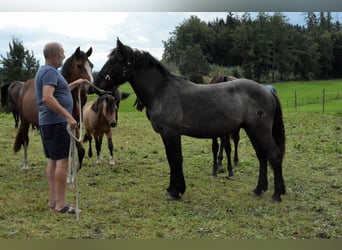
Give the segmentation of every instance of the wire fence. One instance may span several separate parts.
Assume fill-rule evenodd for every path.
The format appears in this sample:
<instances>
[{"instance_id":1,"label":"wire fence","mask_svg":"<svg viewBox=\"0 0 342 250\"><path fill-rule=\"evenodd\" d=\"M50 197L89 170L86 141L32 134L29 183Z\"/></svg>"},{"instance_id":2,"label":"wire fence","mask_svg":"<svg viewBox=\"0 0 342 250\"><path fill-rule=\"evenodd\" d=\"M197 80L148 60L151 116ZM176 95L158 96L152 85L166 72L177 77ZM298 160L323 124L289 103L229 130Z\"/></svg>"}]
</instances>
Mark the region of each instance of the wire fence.
<instances>
[{"instance_id":1,"label":"wire fence","mask_svg":"<svg viewBox=\"0 0 342 250\"><path fill-rule=\"evenodd\" d=\"M321 110L324 114L325 110L326 104L330 102L338 100L342 100L342 92L332 92L328 93L325 89L322 89L321 95L312 96L308 97L301 97L300 93L296 91L293 92L293 98L283 100L282 105L285 107L289 108L293 107L296 111L298 109L297 108L301 106L317 104L321 104Z\"/></svg>"}]
</instances>

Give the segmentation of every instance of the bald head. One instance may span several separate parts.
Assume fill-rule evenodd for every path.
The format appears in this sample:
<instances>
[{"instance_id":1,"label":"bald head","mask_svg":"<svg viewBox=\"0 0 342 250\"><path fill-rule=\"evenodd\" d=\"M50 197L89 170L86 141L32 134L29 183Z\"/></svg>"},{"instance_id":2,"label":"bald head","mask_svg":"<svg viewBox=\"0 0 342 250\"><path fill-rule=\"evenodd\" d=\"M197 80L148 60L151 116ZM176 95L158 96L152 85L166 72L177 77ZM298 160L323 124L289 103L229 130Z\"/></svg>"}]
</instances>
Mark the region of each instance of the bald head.
<instances>
[{"instance_id":1,"label":"bald head","mask_svg":"<svg viewBox=\"0 0 342 250\"><path fill-rule=\"evenodd\" d=\"M62 66L64 58L65 58L63 46L59 43L55 42L49 42L51 43L47 43L44 47L43 52L45 59L45 63L52 66L56 68L58 68Z\"/></svg>"},{"instance_id":2,"label":"bald head","mask_svg":"<svg viewBox=\"0 0 342 250\"><path fill-rule=\"evenodd\" d=\"M59 53L63 50L63 48L61 44L56 42L49 42L51 43L47 43L44 47L43 52L45 59L50 59L55 55Z\"/></svg>"}]
</instances>

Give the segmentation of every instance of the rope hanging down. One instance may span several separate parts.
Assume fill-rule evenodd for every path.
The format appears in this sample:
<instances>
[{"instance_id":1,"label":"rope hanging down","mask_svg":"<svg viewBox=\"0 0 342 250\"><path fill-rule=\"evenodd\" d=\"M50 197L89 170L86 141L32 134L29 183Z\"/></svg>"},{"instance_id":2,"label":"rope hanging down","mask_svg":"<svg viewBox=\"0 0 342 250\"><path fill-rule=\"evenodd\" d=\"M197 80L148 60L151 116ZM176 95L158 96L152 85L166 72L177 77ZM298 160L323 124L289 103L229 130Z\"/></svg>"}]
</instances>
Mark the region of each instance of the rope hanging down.
<instances>
[{"instance_id":1,"label":"rope hanging down","mask_svg":"<svg viewBox=\"0 0 342 250\"><path fill-rule=\"evenodd\" d=\"M76 129L71 129L69 125L67 125L67 130L70 136L69 160L68 175L67 180L69 184L73 184L75 185L76 207L76 216L77 222L79 219L79 194L77 177L77 173L79 166L78 162L76 158L76 141L81 143L81 138L83 133L82 128L82 117L81 96L81 88L78 88L78 92L79 112L79 123L80 125L79 138L77 138L76 133ZM96 86L91 82L87 80L87 83L95 88L100 94L104 94L107 93L111 94L111 92L102 90Z\"/></svg>"},{"instance_id":2,"label":"rope hanging down","mask_svg":"<svg viewBox=\"0 0 342 250\"><path fill-rule=\"evenodd\" d=\"M80 127L79 138L76 137L76 129L71 129L68 123L67 128L67 130L70 136L69 158L68 173L68 181L70 184L74 184L75 188L76 204L76 218L77 222L79 219L79 194L78 185L77 174L79 166L76 157L76 141L80 142L81 141L82 131L82 108L80 104L81 104L81 95L80 97L81 90L82 89L78 88L78 93L79 111L79 115Z\"/></svg>"}]
</instances>

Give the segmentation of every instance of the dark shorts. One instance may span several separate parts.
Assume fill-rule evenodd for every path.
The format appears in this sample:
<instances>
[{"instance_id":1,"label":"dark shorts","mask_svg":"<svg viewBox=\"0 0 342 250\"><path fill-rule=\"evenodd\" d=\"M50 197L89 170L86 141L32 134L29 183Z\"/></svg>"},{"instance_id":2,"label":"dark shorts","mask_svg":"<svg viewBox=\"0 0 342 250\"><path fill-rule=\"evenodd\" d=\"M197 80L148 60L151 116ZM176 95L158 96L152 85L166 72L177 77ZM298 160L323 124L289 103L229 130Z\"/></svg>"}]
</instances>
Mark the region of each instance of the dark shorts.
<instances>
[{"instance_id":1,"label":"dark shorts","mask_svg":"<svg viewBox=\"0 0 342 250\"><path fill-rule=\"evenodd\" d=\"M59 124L44 125L40 125L40 132L43 145L44 151L45 156L53 160L58 160L62 159L67 158L69 157L70 137L66 129L67 123L57 123Z\"/></svg>"}]
</instances>

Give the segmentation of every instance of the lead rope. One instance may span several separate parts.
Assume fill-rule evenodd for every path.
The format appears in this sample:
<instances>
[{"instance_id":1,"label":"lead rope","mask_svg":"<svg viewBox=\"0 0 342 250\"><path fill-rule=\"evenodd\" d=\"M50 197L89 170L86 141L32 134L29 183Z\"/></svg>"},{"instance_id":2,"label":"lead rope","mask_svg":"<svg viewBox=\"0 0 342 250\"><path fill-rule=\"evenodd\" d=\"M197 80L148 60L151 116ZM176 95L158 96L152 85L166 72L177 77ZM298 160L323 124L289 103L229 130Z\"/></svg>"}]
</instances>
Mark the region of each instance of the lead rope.
<instances>
[{"instance_id":1,"label":"lead rope","mask_svg":"<svg viewBox=\"0 0 342 250\"><path fill-rule=\"evenodd\" d=\"M69 125L67 125L67 130L70 136L69 160L68 180L70 177L70 183L75 185L76 207L76 220L79 221L79 194L77 177L78 165L75 152L76 142L81 142L81 138L83 133L82 128L82 117L81 96L81 89L79 86L78 91L79 113L79 119L80 127L79 138L76 137L76 129L71 129ZM104 94L107 93L111 94L111 92L102 90L96 86L91 82L87 80L87 83L95 88L100 94Z\"/></svg>"},{"instance_id":2,"label":"lead rope","mask_svg":"<svg viewBox=\"0 0 342 250\"><path fill-rule=\"evenodd\" d=\"M76 137L76 129L71 129L68 123L67 128L67 130L70 136L69 158L69 163L68 167L69 167L68 173L70 179L70 183L75 185L76 207L76 220L79 221L79 197L78 182L77 178L78 164L76 157L75 151L76 145L76 141L80 142L81 141L82 133L82 126L81 99L80 92L81 94L81 90L79 87L78 92L79 112L80 129L79 138Z\"/></svg>"}]
</instances>

